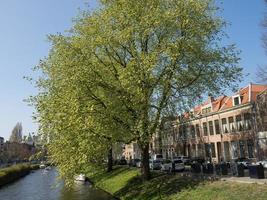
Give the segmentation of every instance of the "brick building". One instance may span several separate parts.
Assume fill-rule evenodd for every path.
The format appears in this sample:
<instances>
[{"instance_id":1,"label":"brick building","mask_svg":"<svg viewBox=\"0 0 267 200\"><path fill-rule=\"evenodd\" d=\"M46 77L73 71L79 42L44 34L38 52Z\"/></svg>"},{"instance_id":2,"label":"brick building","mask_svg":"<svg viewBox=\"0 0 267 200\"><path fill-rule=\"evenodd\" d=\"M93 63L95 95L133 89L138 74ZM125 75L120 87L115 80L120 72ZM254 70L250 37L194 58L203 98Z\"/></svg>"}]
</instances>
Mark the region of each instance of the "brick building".
<instances>
[{"instance_id":1,"label":"brick building","mask_svg":"<svg viewBox=\"0 0 267 200\"><path fill-rule=\"evenodd\" d=\"M244 157L254 158L257 157L258 143L258 131L255 124L256 120L255 104L257 97L267 89L267 85L248 84L250 85L241 89L238 92L231 96L221 96L217 98L210 96L207 101L202 104L197 106L189 112L179 117L175 120L165 122L161 138L161 144L163 156L170 158L174 156L183 155L193 157L200 157L217 162L221 160L228 161L235 158ZM264 99L260 101L266 102L266 98ZM266 121L262 123L266 126ZM258 109L262 109L258 105ZM265 142L267 142L267 136Z\"/></svg>"},{"instance_id":2,"label":"brick building","mask_svg":"<svg viewBox=\"0 0 267 200\"><path fill-rule=\"evenodd\" d=\"M257 134L257 147L258 151L257 153L257 157L262 160L263 159L267 159L267 89L266 89L257 96L257 99L254 104L255 122L255 124L254 129Z\"/></svg>"}]
</instances>

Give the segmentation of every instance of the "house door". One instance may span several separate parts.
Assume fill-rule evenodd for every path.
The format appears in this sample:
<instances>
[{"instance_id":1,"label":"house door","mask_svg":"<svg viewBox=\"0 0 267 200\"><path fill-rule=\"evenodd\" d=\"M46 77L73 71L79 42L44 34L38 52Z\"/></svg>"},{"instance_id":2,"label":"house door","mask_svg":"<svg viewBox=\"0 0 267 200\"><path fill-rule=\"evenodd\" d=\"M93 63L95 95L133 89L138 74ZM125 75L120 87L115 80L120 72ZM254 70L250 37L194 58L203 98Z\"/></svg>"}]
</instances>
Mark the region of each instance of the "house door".
<instances>
[{"instance_id":1,"label":"house door","mask_svg":"<svg viewBox=\"0 0 267 200\"><path fill-rule=\"evenodd\" d=\"M219 163L221 160L221 142L217 142L217 157Z\"/></svg>"}]
</instances>

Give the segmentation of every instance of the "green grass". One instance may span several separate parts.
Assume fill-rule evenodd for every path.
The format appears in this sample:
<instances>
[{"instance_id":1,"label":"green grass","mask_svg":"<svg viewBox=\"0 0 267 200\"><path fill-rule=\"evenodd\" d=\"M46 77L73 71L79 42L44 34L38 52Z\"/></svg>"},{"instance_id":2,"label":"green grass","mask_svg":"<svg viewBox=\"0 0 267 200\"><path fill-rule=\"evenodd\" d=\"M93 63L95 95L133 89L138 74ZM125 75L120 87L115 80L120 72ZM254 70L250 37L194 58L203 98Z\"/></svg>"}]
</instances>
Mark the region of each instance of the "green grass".
<instances>
[{"instance_id":1,"label":"green grass","mask_svg":"<svg viewBox=\"0 0 267 200\"><path fill-rule=\"evenodd\" d=\"M97 188L98 187L109 192L109 193L114 194L120 190L121 189L127 187L127 185L131 179L138 176L139 174L139 172L138 171L133 169L131 170L125 167L121 167L119 168L115 168L113 172L111 173L103 172L103 171L97 174L90 179L96 184Z\"/></svg>"},{"instance_id":2,"label":"green grass","mask_svg":"<svg viewBox=\"0 0 267 200\"><path fill-rule=\"evenodd\" d=\"M266 200L267 198L267 186L265 185L252 184L232 183L217 181L218 182L208 183L202 184L195 188L191 189L185 189L178 193L174 195L170 196L170 199L175 200L215 200L213 199L220 200L241 200L239 199L246 200Z\"/></svg>"},{"instance_id":3,"label":"green grass","mask_svg":"<svg viewBox=\"0 0 267 200\"><path fill-rule=\"evenodd\" d=\"M158 173L153 174L151 181L142 181L140 174L138 169L123 167L116 167L113 172L109 173L101 171L92 176L91 179L96 185L98 187L106 191L123 200L158 200L162 199L171 200L238 200L267 200L267 185L232 183L217 181L206 181L198 179L193 179L189 177L181 177L179 174L174 176Z\"/></svg>"}]
</instances>

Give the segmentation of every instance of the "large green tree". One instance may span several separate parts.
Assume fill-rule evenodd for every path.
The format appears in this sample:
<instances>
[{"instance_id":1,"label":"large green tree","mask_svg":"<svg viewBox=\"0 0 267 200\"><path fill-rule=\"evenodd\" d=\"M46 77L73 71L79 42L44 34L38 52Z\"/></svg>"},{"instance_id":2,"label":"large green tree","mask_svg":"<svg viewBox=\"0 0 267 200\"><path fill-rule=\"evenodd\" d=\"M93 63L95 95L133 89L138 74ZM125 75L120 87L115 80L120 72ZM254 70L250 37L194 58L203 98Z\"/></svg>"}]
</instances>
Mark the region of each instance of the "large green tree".
<instances>
[{"instance_id":1,"label":"large green tree","mask_svg":"<svg viewBox=\"0 0 267 200\"><path fill-rule=\"evenodd\" d=\"M237 66L238 60L238 53L233 45L221 46L221 40L224 36L223 29L226 23L216 15L217 8L211 0L102 0L99 8L93 12L86 12L76 19L75 23L68 35L51 35L52 46L49 57L40 63L39 68L43 73L37 83L41 93L32 99L37 109L37 118L41 125L41 131L47 134L50 139L50 156L59 166L61 173L69 175L105 156L107 146L117 141L124 142L137 141L142 152L142 172L144 179L149 179L149 143L160 123L161 118L168 112L179 111L209 93L218 93L227 88L235 86L242 76L241 69Z\"/></svg>"}]
</instances>

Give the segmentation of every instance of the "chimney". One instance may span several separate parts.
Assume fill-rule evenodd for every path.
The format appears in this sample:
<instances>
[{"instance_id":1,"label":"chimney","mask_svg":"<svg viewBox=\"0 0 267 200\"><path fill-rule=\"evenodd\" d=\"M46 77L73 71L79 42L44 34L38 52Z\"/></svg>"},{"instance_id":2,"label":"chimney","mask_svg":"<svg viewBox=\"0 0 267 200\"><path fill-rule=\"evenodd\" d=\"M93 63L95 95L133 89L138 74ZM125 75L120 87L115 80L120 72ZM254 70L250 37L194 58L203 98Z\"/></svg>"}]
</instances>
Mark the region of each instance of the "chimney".
<instances>
[{"instance_id":1,"label":"chimney","mask_svg":"<svg viewBox=\"0 0 267 200\"><path fill-rule=\"evenodd\" d=\"M208 95L208 99L209 103L212 103L214 100L214 98L210 92Z\"/></svg>"}]
</instances>

